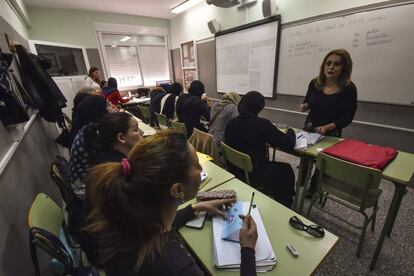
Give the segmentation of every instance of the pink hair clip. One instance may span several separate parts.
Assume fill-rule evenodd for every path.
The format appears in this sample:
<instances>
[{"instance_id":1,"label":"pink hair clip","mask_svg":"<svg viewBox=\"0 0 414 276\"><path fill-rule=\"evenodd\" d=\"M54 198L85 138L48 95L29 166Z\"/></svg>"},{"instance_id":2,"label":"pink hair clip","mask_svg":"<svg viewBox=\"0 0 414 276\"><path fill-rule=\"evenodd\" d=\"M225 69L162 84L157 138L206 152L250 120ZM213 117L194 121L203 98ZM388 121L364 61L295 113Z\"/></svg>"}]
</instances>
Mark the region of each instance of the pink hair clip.
<instances>
[{"instance_id":1,"label":"pink hair clip","mask_svg":"<svg viewBox=\"0 0 414 276\"><path fill-rule=\"evenodd\" d=\"M129 177L131 174L131 167L129 162L127 158L123 158L121 164L122 168L122 172L125 177Z\"/></svg>"}]
</instances>

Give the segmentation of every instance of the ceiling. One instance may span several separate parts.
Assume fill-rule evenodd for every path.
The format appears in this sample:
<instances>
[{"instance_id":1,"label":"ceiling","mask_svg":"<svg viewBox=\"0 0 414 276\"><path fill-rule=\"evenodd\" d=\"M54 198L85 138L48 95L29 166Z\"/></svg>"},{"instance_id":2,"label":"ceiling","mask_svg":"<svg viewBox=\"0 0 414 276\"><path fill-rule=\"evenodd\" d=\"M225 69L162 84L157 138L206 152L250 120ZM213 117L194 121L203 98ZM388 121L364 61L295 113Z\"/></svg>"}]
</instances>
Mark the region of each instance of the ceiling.
<instances>
[{"instance_id":1,"label":"ceiling","mask_svg":"<svg viewBox=\"0 0 414 276\"><path fill-rule=\"evenodd\" d=\"M170 12L170 10L185 0L68 0L22 0L27 7L44 7L51 8L74 9L94 11L115 13L145 16L170 19L177 15Z\"/></svg>"}]
</instances>

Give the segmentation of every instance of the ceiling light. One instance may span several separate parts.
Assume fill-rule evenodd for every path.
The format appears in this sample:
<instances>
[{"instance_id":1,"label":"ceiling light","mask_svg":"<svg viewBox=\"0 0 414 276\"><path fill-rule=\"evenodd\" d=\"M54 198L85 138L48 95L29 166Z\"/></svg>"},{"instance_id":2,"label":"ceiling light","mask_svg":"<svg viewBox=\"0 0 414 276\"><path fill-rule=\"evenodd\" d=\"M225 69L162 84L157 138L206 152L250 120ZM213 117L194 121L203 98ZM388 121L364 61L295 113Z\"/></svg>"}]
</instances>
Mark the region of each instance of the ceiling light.
<instances>
[{"instance_id":1,"label":"ceiling light","mask_svg":"<svg viewBox=\"0 0 414 276\"><path fill-rule=\"evenodd\" d=\"M186 10L191 8L205 0L188 0L183 2L171 10L172 13L178 14Z\"/></svg>"},{"instance_id":2,"label":"ceiling light","mask_svg":"<svg viewBox=\"0 0 414 276\"><path fill-rule=\"evenodd\" d=\"M125 36L121 39L119 40L123 42L130 40L132 38L129 36Z\"/></svg>"}]
</instances>

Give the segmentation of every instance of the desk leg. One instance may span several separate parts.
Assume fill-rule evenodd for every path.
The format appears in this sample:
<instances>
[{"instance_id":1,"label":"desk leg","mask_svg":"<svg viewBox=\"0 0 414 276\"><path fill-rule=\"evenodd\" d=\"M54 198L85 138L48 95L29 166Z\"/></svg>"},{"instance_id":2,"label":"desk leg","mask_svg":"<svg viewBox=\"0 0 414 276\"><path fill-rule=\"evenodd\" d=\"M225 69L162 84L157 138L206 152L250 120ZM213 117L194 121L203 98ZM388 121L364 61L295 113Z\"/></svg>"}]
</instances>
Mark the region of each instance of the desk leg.
<instances>
[{"instance_id":1,"label":"desk leg","mask_svg":"<svg viewBox=\"0 0 414 276\"><path fill-rule=\"evenodd\" d=\"M306 162L308 163L306 167L303 189L303 191L301 197L299 209L298 213L302 213L303 208L305 199L306 198L306 194L309 187L311 174L313 166L314 160L313 158L306 158Z\"/></svg>"},{"instance_id":2,"label":"desk leg","mask_svg":"<svg viewBox=\"0 0 414 276\"><path fill-rule=\"evenodd\" d=\"M297 180L295 184L295 195L294 202L292 207L293 211L297 209L300 198L300 187L304 181L304 173L306 173L304 167L305 166L307 161L305 157L301 155L300 160L300 161Z\"/></svg>"},{"instance_id":3,"label":"desk leg","mask_svg":"<svg viewBox=\"0 0 414 276\"><path fill-rule=\"evenodd\" d=\"M392 236L391 235L392 230L396 219L399 211L400 205L404 196L406 193L407 192L407 188L405 186L403 189L403 192L399 193L397 207L394 211L393 218L391 225L387 234L388 237ZM403 186L396 183L393 184L396 186Z\"/></svg>"},{"instance_id":4,"label":"desk leg","mask_svg":"<svg viewBox=\"0 0 414 276\"><path fill-rule=\"evenodd\" d=\"M381 250L386 235L391 231L393 224L398 213L401 202L401 200L405 192L406 188L406 187L397 183L394 183L395 187L394 194L388 212L385 222L378 241L377 244L370 266L370 271L374 269Z\"/></svg>"}]
</instances>

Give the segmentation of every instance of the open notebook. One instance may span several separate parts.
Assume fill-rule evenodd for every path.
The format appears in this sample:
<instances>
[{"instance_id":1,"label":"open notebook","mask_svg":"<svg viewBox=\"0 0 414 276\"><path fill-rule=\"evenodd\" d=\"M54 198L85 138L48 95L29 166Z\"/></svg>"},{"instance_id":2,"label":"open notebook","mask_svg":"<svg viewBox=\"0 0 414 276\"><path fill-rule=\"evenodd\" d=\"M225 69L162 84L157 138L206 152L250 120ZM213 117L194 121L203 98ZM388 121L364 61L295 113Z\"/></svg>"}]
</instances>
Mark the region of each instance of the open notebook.
<instances>
[{"instance_id":1,"label":"open notebook","mask_svg":"<svg viewBox=\"0 0 414 276\"><path fill-rule=\"evenodd\" d=\"M296 140L295 149L304 148L308 146L309 145L313 145L322 139L325 136L319 135L321 134L308 132L301 130L299 130L296 134Z\"/></svg>"},{"instance_id":2,"label":"open notebook","mask_svg":"<svg viewBox=\"0 0 414 276\"><path fill-rule=\"evenodd\" d=\"M240 244L237 242L222 240L222 234L224 223L225 223L223 219L219 217L213 217L213 236L214 258L215 266L220 269L224 269L239 270L240 268L241 257L240 252ZM256 245L256 272L265 272L271 270L276 264L276 257L262 221L258 208L256 207L251 210L251 214L255 221L257 226L258 238ZM243 202L243 213L246 213L249 208L249 202Z\"/></svg>"}]
</instances>

